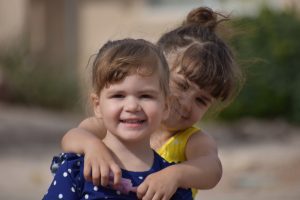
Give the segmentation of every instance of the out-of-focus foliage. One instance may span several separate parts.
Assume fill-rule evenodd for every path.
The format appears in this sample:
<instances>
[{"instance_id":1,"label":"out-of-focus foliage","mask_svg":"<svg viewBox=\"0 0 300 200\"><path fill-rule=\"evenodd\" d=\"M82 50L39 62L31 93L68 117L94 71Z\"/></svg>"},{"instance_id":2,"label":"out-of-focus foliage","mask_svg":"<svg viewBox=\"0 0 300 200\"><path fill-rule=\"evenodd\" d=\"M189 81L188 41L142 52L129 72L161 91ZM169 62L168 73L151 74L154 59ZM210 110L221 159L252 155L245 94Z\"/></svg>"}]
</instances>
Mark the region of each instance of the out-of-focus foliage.
<instances>
[{"instance_id":1,"label":"out-of-focus foliage","mask_svg":"<svg viewBox=\"0 0 300 200\"><path fill-rule=\"evenodd\" d=\"M283 118L300 124L300 20L295 11L291 10L276 12L264 7L258 16L254 17L244 17L232 20L232 23L238 33L233 38L231 43L237 53L239 64L246 69L246 74L247 78L246 83L240 94L232 104L219 115L223 119L237 119L241 117L278 118ZM0 72L4 74L6 91L0 91L0 97L9 102L59 109L71 109L80 107L78 80L76 74L77 69L61 65L51 66L44 63L40 63L34 62L23 48L18 48L7 53L0 53ZM1 96L1 92L7 92Z\"/></svg>"},{"instance_id":2,"label":"out-of-focus foliage","mask_svg":"<svg viewBox=\"0 0 300 200\"><path fill-rule=\"evenodd\" d=\"M247 116L262 118L284 118L293 122L300 123L300 26L300 20L293 9L277 12L271 10L267 8L263 8L258 16L254 18L247 17L234 20L233 24L236 30L241 30L242 34L237 34L233 39L232 44L237 53L239 64L246 69L247 78L246 83L239 96L232 105L221 113L221 117L225 119L235 119Z\"/></svg>"},{"instance_id":3,"label":"out-of-focus foliage","mask_svg":"<svg viewBox=\"0 0 300 200\"><path fill-rule=\"evenodd\" d=\"M47 63L35 62L31 59L23 48L15 48L14 50L10 50L9 53L1 53L0 58L0 64L4 79L4 87L2 96L2 100L12 103L49 108L52 109L67 110L77 110L79 93L78 90L78 82L76 79L76 68L70 69L70 67L62 66L49 66Z\"/></svg>"}]
</instances>

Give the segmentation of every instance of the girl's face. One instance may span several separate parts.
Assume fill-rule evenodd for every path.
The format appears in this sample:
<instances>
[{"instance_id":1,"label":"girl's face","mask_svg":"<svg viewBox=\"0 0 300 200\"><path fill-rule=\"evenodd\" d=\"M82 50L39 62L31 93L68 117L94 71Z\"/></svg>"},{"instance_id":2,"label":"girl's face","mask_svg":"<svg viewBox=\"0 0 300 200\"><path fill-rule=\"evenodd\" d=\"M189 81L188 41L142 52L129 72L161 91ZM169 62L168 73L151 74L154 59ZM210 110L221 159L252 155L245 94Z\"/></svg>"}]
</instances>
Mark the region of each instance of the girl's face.
<instances>
[{"instance_id":1,"label":"girl's face","mask_svg":"<svg viewBox=\"0 0 300 200\"><path fill-rule=\"evenodd\" d=\"M182 130L192 126L201 119L211 105L213 100L212 96L207 92L201 89L194 83L188 81L181 75L175 72L171 72L170 88L171 92L170 111L168 118L163 123L167 130L172 131Z\"/></svg>"},{"instance_id":2,"label":"girl's face","mask_svg":"<svg viewBox=\"0 0 300 200\"><path fill-rule=\"evenodd\" d=\"M109 87L104 87L101 92L99 98L94 98L94 107L96 116L101 117L109 133L113 134L116 137L123 141L141 141L141 139L145 139L149 140L150 134L159 128L162 120L168 116L168 111L165 99L159 83L158 73L156 73L150 76L141 76L137 74L128 76L121 82L111 84Z\"/></svg>"}]
</instances>

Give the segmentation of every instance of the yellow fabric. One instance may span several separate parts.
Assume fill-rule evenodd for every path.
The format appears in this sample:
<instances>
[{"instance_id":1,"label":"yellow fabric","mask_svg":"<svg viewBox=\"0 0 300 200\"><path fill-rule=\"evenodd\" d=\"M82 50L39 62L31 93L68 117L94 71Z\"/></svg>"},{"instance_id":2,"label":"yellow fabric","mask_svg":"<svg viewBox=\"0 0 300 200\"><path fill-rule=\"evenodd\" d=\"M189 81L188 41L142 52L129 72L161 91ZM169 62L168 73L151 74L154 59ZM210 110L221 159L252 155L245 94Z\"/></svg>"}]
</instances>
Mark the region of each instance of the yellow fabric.
<instances>
[{"instance_id":1,"label":"yellow fabric","mask_svg":"<svg viewBox=\"0 0 300 200\"><path fill-rule=\"evenodd\" d=\"M185 151L187 142L192 135L198 131L199 131L199 129L195 127L191 127L189 128L184 130L180 132L179 132L170 138L162 147L157 150L157 153L169 162L179 163L187 160L186 158ZM197 193L197 189L192 189L193 197L194 198Z\"/></svg>"}]
</instances>

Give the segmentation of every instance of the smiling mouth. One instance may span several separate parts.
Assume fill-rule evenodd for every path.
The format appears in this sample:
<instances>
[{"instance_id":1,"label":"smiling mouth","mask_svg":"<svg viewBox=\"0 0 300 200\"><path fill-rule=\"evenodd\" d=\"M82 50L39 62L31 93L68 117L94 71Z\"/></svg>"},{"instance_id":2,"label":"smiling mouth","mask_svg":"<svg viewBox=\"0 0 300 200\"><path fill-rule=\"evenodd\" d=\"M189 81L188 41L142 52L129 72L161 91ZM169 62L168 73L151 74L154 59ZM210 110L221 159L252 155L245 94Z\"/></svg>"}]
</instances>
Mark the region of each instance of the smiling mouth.
<instances>
[{"instance_id":1,"label":"smiling mouth","mask_svg":"<svg viewBox=\"0 0 300 200\"><path fill-rule=\"evenodd\" d=\"M128 119L126 120L120 120L121 123L130 124L141 124L147 121L145 120L132 119Z\"/></svg>"},{"instance_id":2,"label":"smiling mouth","mask_svg":"<svg viewBox=\"0 0 300 200\"><path fill-rule=\"evenodd\" d=\"M125 120L120 120L120 123L123 124L124 127L131 129L139 129L143 127L144 127L146 120L134 119L127 119Z\"/></svg>"},{"instance_id":3,"label":"smiling mouth","mask_svg":"<svg viewBox=\"0 0 300 200\"><path fill-rule=\"evenodd\" d=\"M185 120L189 119L190 118L182 115L181 114L181 118Z\"/></svg>"},{"instance_id":4,"label":"smiling mouth","mask_svg":"<svg viewBox=\"0 0 300 200\"><path fill-rule=\"evenodd\" d=\"M175 113L179 115L180 117L181 118L185 120L189 119L189 116L186 116L181 113L181 112L174 108L172 109L176 112Z\"/></svg>"}]
</instances>

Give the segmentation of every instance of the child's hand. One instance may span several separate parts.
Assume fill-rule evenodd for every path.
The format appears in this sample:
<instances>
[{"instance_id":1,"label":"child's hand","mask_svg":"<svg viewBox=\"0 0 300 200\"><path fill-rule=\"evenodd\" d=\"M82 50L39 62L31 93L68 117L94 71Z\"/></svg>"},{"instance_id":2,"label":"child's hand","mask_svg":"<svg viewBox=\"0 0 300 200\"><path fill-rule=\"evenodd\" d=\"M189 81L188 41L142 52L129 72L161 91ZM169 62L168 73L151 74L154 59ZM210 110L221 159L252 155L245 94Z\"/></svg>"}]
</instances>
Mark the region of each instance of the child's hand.
<instances>
[{"instance_id":1,"label":"child's hand","mask_svg":"<svg viewBox=\"0 0 300 200\"><path fill-rule=\"evenodd\" d=\"M90 142L90 146L89 144L84 151L85 155L84 174L85 179L94 183L92 184L99 186L100 184L104 187L108 185L109 181L109 177L112 172L113 176L113 184L116 185L120 184L121 180L121 170L117 164L115 162L112 156L111 157L111 153L104 143L100 140L94 140Z\"/></svg>"},{"instance_id":2,"label":"child's hand","mask_svg":"<svg viewBox=\"0 0 300 200\"><path fill-rule=\"evenodd\" d=\"M173 195L176 191L179 186L179 177L177 172L177 174L170 170L170 166L160 171L149 175L144 181L137 189L137 195L139 199L146 200L155 200L159 199L164 200L169 200Z\"/></svg>"}]
</instances>

